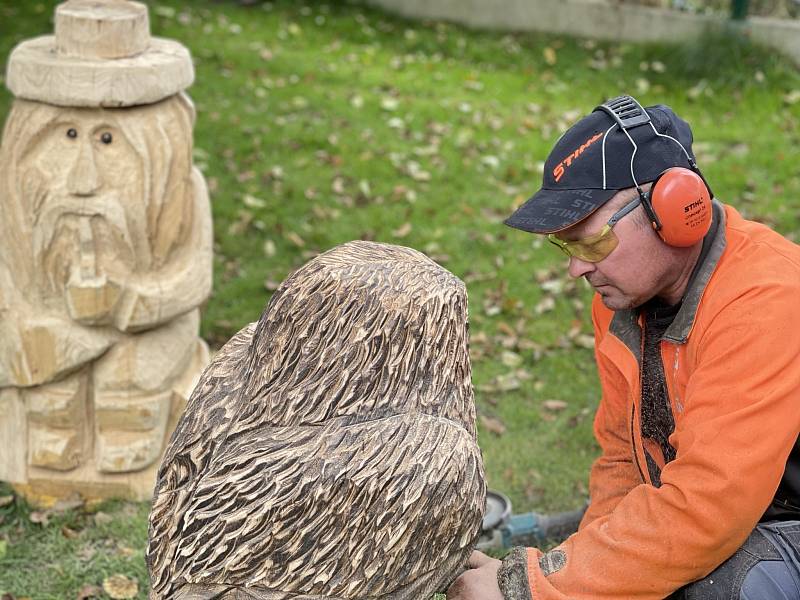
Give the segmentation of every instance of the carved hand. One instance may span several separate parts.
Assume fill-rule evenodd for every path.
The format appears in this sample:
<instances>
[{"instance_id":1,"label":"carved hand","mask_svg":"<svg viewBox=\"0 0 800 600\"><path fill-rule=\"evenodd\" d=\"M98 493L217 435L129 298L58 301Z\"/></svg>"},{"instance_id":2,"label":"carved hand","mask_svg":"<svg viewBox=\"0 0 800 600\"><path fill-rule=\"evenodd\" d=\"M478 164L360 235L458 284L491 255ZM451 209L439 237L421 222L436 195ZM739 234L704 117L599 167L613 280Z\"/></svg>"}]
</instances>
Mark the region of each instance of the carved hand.
<instances>
[{"instance_id":1,"label":"carved hand","mask_svg":"<svg viewBox=\"0 0 800 600\"><path fill-rule=\"evenodd\" d=\"M474 551L470 557L467 570L453 582L447 592L447 600L505 600L498 586L497 579L497 572L502 562L492 558L478 551Z\"/></svg>"},{"instance_id":2,"label":"carved hand","mask_svg":"<svg viewBox=\"0 0 800 600\"><path fill-rule=\"evenodd\" d=\"M121 295L120 285L113 281L109 280L105 274L87 278L79 276L77 269L68 282L66 288L67 307L71 318L82 324L89 325L100 325L109 323L111 314Z\"/></svg>"}]
</instances>

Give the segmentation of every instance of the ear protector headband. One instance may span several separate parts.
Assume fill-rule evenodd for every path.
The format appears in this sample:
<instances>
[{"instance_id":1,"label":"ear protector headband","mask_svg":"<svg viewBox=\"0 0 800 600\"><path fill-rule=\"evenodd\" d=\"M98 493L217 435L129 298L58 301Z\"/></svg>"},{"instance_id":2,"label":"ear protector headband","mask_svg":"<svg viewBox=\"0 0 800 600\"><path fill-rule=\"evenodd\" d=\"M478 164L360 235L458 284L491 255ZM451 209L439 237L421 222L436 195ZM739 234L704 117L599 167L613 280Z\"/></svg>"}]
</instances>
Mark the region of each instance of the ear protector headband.
<instances>
[{"instance_id":1,"label":"ear protector headband","mask_svg":"<svg viewBox=\"0 0 800 600\"><path fill-rule=\"evenodd\" d=\"M633 97L625 95L609 100L596 108L610 115L633 146L630 164L631 176L652 226L662 240L670 246L683 247L692 246L703 238L710 228L712 216L711 201L713 194L693 159L684 146L674 137L659 133L654 126L648 113ZM634 160L638 147L628 130L643 125L649 125L657 136L678 144L686 157L689 167L670 167L657 176L648 192L643 191L635 176L634 169Z\"/></svg>"}]
</instances>

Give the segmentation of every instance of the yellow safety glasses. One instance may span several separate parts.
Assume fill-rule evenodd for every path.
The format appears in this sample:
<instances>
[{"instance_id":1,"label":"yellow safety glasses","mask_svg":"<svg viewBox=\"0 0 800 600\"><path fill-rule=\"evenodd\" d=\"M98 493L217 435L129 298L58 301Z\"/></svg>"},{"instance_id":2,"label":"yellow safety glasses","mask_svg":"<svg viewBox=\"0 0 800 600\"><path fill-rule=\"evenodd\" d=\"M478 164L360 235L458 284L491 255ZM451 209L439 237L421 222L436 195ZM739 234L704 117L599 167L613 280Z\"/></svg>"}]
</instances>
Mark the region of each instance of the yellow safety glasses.
<instances>
[{"instance_id":1,"label":"yellow safety glasses","mask_svg":"<svg viewBox=\"0 0 800 600\"><path fill-rule=\"evenodd\" d=\"M617 246L619 241L612 228L625 216L634 210L641 202L641 197L637 197L614 214L598 233L586 237L571 241L560 239L554 234L548 234L547 239L562 250L569 257L574 257L587 262L595 263L605 259Z\"/></svg>"}]
</instances>

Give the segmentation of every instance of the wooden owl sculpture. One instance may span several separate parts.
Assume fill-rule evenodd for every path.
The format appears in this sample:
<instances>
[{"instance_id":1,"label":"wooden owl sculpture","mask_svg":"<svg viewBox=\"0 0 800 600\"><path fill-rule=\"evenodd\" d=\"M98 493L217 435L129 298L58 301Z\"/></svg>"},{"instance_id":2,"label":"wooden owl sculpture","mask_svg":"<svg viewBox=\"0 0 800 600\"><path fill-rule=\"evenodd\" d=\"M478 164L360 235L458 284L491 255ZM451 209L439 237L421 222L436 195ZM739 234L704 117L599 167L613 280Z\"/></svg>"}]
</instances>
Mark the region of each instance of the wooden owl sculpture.
<instances>
[{"instance_id":1,"label":"wooden owl sculpture","mask_svg":"<svg viewBox=\"0 0 800 600\"><path fill-rule=\"evenodd\" d=\"M425 600L448 585L465 563L479 534L485 503L485 484L481 455L477 443L468 346L467 301L464 283L419 252L407 248L368 242L349 242L317 257L288 277L274 294L259 321L242 329L222 348L202 376L173 435L159 471L150 520L147 560L151 578L151 599L256 599Z\"/></svg>"}]
</instances>

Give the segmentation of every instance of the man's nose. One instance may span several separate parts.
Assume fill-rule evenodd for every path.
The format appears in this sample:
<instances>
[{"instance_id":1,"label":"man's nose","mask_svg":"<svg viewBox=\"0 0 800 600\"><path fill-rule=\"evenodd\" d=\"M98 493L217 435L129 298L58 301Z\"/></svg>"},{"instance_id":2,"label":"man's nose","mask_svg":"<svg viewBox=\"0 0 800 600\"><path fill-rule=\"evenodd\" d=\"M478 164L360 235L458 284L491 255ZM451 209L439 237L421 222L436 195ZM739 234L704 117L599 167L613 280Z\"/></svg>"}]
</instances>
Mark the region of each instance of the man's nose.
<instances>
[{"instance_id":1,"label":"man's nose","mask_svg":"<svg viewBox=\"0 0 800 600\"><path fill-rule=\"evenodd\" d=\"M569 265L568 272L571 277L576 279L584 276L594 271L596 267L594 263L586 261L572 255L569 260Z\"/></svg>"},{"instance_id":2,"label":"man's nose","mask_svg":"<svg viewBox=\"0 0 800 600\"><path fill-rule=\"evenodd\" d=\"M83 143L72 167L68 175L67 185L69 193L79 196L90 196L94 194L100 186L100 181L95 162L94 154L91 143Z\"/></svg>"}]
</instances>

